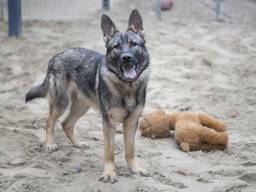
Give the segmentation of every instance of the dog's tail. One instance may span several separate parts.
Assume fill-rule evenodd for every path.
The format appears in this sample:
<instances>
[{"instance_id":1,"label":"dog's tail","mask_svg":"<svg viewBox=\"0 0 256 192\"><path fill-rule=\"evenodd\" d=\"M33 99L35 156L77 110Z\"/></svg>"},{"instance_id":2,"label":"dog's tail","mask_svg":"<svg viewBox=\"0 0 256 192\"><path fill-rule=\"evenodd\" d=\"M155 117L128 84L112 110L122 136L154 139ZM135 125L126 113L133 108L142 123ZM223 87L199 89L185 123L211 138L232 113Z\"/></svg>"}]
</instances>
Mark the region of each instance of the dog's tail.
<instances>
[{"instance_id":1,"label":"dog's tail","mask_svg":"<svg viewBox=\"0 0 256 192\"><path fill-rule=\"evenodd\" d=\"M25 102L28 102L36 98L45 97L47 95L48 91L48 75L47 75L44 81L41 85L31 88L26 95Z\"/></svg>"},{"instance_id":2,"label":"dog's tail","mask_svg":"<svg viewBox=\"0 0 256 192\"><path fill-rule=\"evenodd\" d=\"M226 124L221 121L214 118L206 114L199 114L199 119L202 125L209 127L219 132L222 132L226 130Z\"/></svg>"}]
</instances>

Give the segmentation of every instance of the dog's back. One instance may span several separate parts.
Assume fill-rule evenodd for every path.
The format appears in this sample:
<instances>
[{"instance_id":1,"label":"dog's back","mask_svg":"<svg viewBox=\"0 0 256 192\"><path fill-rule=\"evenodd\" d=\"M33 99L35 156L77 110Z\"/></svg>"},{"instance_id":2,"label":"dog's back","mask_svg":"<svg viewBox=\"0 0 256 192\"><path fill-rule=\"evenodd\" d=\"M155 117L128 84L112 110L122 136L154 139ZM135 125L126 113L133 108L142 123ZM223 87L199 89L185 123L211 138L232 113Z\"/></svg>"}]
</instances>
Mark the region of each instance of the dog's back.
<instances>
[{"instance_id":1,"label":"dog's back","mask_svg":"<svg viewBox=\"0 0 256 192\"><path fill-rule=\"evenodd\" d=\"M95 88L96 76L97 70L103 57L103 55L97 52L88 49L80 48L72 48L60 53L55 55L49 62L48 69L45 80L44 80L43 84L33 88L27 93L26 98L26 102L38 97L43 97L47 95L47 93L51 91L49 89L54 87L61 92L66 90L69 83L75 82L79 89L83 91L86 96L91 97L95 96ZM59 92L56 96L60 96L64 94Z\"/></svg>"}]
</instances>

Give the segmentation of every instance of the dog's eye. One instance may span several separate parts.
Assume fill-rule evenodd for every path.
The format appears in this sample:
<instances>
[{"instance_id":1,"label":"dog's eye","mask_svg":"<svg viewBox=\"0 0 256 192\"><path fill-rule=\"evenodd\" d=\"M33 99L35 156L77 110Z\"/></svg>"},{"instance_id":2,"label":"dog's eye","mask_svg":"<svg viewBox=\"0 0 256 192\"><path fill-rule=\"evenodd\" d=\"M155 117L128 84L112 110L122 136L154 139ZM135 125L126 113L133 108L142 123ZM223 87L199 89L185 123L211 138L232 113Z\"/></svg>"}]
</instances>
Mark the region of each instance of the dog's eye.
<instances>
[{"instance_id":1,"label":"dog's eye","mask_svg":"<svg viewBox=\"0 0 256 192\"><path fill-rule=\"evenodd\" d=\"M131 41L130 43L131 47L132 45L133 47L138 45L138 43Z\"/></svg>"},{"instance_id":2,"label":"dog's eye","mask_svg":"<svg viewBox=\"0 0 256 192\"><path fill-rule=\"evenodd\" d=\"M121 47L120 44L117 44L112 47L115 49L119 49Z\"/></svg>"}]
</instances>

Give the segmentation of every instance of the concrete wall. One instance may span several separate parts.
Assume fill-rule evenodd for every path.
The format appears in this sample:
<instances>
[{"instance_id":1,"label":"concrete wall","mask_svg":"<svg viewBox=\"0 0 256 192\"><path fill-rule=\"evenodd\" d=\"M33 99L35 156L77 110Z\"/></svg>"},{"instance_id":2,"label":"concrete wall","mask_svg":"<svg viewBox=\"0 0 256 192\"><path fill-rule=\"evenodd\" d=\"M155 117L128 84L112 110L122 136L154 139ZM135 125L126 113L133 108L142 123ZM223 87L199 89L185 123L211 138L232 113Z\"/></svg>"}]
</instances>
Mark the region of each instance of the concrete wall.
<instances>
[{"instance_id":1,"label":"concrete wall","mask_svg":"<svg viewBox=\"0 0 256 192\"><path fill-rule=\"evenodd\" d=\"M101 8L102 1L100 0L21 0L22 2L22 16L23 20L61 20L65 21L72 20L79 20L90 19L90 15L96 11L99 11L102 7ZM6 0L1 0L4 8L4 20L7 20L7 5ZM1 12L0 15L1 17Z\"/></svg>"}]
</instances>

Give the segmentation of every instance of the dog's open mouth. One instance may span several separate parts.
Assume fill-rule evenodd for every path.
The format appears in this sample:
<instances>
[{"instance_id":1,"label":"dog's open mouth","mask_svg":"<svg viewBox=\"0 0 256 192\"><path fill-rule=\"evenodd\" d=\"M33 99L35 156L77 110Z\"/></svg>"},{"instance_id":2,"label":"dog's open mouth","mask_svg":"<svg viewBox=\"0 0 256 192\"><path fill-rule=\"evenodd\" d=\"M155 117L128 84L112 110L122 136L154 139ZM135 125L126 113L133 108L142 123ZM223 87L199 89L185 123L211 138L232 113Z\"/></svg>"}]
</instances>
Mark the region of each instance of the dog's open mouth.
<instances>
[{"instance_id":1,"label":"dog's open mouth","mask_svg":"<svg viewBox=\"0 0 256 192\"><path fill-rule=\"evenodd\" d=\"M124 65L122 68L123 73L124 77L128 80L133 80L135 79L137 75L136 70L136 66L134 65Z\"/></svg>"}]
</instances>

